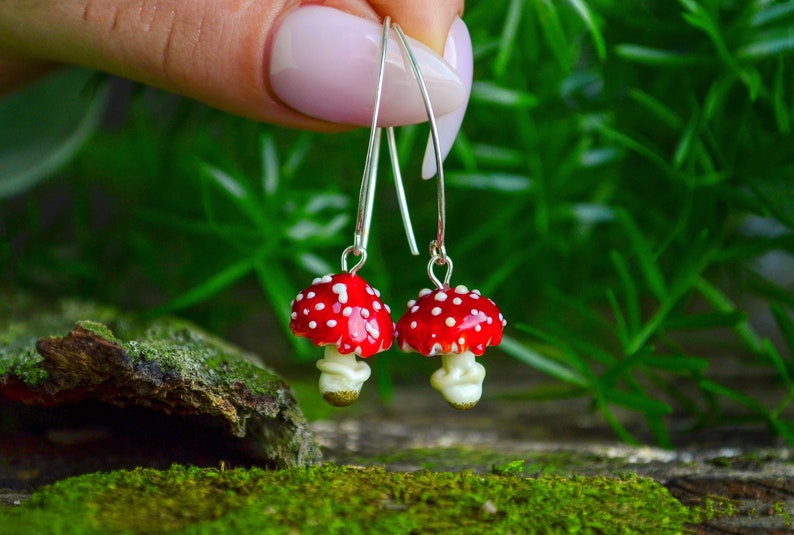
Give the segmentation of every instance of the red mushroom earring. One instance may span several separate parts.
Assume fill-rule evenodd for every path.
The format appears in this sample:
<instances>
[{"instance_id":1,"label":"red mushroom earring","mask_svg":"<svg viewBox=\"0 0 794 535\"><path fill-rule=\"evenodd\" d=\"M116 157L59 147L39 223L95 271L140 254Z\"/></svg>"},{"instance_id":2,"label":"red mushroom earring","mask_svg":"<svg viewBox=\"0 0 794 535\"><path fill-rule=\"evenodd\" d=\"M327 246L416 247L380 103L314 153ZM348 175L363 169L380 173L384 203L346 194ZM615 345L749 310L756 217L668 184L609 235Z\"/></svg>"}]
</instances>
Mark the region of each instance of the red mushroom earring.
<instances>
[{"instance_id":1,"label":"red mushroom earring","mask_svg":"<svg viewBox=\"0 0 794 535\"><path fill-rule=\"evenodd\" d=\"M343 273L328 275L315 279L311 285L298 294L292 304L290 327L294 334L308 338L316 345L325 347L324 357L316 363L320 371L319 388L325 400L333 406L348 406L357 399L363 384L370 377L371 371L368 365L356 357L367 358L391 347L393 343L393 323L388 306L381 301L378 291L357 275L355 269L348 271L343 268Z\"/></svg>"},{"instance_id":2,"label":"red mushroom earring","mask_svg":"<svg viewBox=\"0 0 794 535\"><path fill-rule=\"evenodd\" d=\"M366 263L366 250L371 220L381 133L377 121L381 97L389 24L388 17L385 22L381 50L381 60L368 149L361 186L353 246L346 247L342 255L342 273L327 275L314 279L311 286L299 292L291 304L290 328L295 335L308 338L316 345L325 347L324 357L316 363L320 371L319 388L325 400L333 406L348 406L357 399L363 384L371 374L369 366L357 357L368 358L393 346L394 327L389 308L380 298L380 293L356 273ZM388 139L398 199L406 231L412 250L416 248L405 199L397 158L393 128L388 128ZM348 258L351 254L359 258L358 262L348 270Z\"/></svg>"},{"instance_id":3,"label":"red mushroom earring","mask_svg":"<svg viewBox=\"0 0 794 535\"><path fill-rule=\"evenodd\" d=\"M435 286L434 290L422 289L417 299L408 302L408 309L395 326L398 347L404 352L417 352L428 357L441 355L442 365L431 377L431 385L440 392L450 405L457 409L469 409L475 406L481 398L485 369L474 357L483 355L487 346L495 346L500 343L506 321L494 302L480 294L478 290L470 290L462 285L450 287L453 263L445 248L446 209L444 175L437 127L428 93L420 72L401 29L394 25L404 51L408 55L420 88L428 115L437 168L438 219L437 236L430 246L430 260L427 267L428 276ZM434 272L436 266L446 267L444 278L440 280Z\"/></svg>"}]
</instances>

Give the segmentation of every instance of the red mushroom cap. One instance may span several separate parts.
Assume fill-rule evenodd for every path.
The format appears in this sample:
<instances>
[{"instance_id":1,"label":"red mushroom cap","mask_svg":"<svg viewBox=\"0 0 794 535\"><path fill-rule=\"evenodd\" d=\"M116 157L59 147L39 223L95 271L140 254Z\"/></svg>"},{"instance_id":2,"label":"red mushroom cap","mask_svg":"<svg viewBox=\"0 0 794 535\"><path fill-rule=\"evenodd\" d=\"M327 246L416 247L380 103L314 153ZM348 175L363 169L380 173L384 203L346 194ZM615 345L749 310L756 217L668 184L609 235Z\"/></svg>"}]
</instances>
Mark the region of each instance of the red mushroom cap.
<instances>
[{"instance_id":1,"label":"red mushroom cap","mask_svg":"<svg viewBox=\"0 0 794 535\"><path fill-rule=\"evenodd\" d=\"M389 307L380 300L378 291L369 285L363 278L351 273L340 273L315 279L312 285L299 293L291 304L291 320L289 325L294 334L309 338L313 344L320 346L334 344L340 354L354 353L362 357L368 357L392 347L394 336L394 326L390 313Z\"/></svg>"},{"instance_id":2,"label":"red mushroom cap","mask_svg":"<svg viewBox=\"0 0 794 535\"><path fill-rule=\"evenodd\" d=\"M440 354L458 354L469 351L478 356L483 354L487 346L496 346L501 342L503 329L506 324L505 319L493 301L480 295L478 290L469 291L465 286L460 285L454 288L445 288L433 290L425 289L421 291L417 300L408 302L408 310L398 322L396 326L396 334L399 347L406 352L414 351L426 356L432 356Z\"/></svg>"}]
</instances>

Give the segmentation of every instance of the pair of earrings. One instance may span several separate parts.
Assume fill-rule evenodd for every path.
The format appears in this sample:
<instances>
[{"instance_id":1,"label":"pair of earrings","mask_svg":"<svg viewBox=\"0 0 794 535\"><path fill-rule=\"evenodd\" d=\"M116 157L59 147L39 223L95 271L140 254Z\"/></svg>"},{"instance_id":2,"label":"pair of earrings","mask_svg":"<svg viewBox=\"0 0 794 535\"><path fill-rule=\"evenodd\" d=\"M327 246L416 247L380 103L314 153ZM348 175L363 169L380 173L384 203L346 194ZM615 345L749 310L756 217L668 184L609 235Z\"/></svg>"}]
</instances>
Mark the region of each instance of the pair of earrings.
<instances>
[{"instance_id":1,"label":"pair of earrings","mask_svg":"<svg viewBox=\"0 0 794 535\"><path fill-rule=\"evenodd\" d=\"M446 205L442 159L437 127L427 89L417 62L399 25L393 24L399 42L416 77L428 115L436 161L438 186L438 232L430 247L430 259L426 270L436 289L423 289L416 300L410 300L406 311L396 324L392 320L390 307L381 300L379 292L357 274L367 259L366 248L371 220L381 134L381 129L377 125L390 24L387 16L383 29L380 66L367 155L361 189L353 244L344 250L341 261L342 272L317 278L292 301L290 327L294 334L309 338L316 346L324 346L324 357L316 363L320 371L319 388L325 400L334 406L347 406L357 399L363 384L371 374L369 366L362 360L389 349L396 339L398 347L405 352L417 352L425 356L441 356L442 366L431 376L431 384L456 409L470 409L481 398L485 369L474 357L484 354L486 347L500 344L506 321L493 301L462 285L451 287L450 282L453 264L444 246ZM393 127L387 129L388 144L401 213L412 254L418 254L400 175ZM440 280L435 273L436 265L447 269ZM349 255L358 256L358 262L348 269Z\"/></svg>"}]
</instances>

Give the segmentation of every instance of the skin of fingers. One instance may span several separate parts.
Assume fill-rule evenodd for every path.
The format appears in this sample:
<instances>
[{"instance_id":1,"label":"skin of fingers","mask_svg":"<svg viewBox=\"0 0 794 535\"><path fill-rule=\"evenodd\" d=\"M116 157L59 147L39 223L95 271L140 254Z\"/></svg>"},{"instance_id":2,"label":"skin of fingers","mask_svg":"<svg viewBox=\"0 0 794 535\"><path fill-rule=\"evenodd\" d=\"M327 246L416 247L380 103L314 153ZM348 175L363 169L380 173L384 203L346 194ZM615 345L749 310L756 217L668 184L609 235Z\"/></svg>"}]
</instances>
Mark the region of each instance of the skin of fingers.
<instances>
[{"instance_id":1,"label":"skin of fingers","mask_svg":"<svg viewBox=\"0 0 794 535\"><path fill-rule=\"evenodd\" d=\"M168 0L28 0L24 2L0 0L0 89L16 87L58 63L73 64L107 72L187 96L228 112L257 120L310 130L332 131L350 128L309 117L281 103L272 93L267 78L270 39L281 18L305 4L325 5L377 22L387 15L400 22L405 31L441 51L452 21L463 7L453 0L426 2L403 0L366 2L362 0L332 0L312 2L293 0L221 0L213 2Z\"/></svg>"}]
</instances>

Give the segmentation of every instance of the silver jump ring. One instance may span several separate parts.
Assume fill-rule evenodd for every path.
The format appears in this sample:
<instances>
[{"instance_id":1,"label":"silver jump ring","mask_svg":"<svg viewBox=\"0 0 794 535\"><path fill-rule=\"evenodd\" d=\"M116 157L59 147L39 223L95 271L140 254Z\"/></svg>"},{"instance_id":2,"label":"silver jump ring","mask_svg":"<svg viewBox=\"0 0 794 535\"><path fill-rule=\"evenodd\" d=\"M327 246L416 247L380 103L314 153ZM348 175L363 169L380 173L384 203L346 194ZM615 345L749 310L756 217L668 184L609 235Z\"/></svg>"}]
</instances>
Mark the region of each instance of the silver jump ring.
<instances>
[{"instance_id":1,"label":"silver jump ring","mask_svg":"<svg viewBox=\"0 0 794 535\"><path fill-rule=\"evenodd\" d=\"M430 242L429 249L431 258L436 258L438 259L437 263L442 265L445 264L448 258L445 246L443 243L439 244L438 240L433 240Z\"/></svg>"},{"instance_id":2,"label":"silver jump ring","mask_svg":"<svg viewBox=\"0 0 794 535\"><path fill-rule=\"evenodd\" d=\"M350 245L344 250L341 257L341 263L342 271L346 273L355 274L366 263L367 257L366 249L358 249L358 251L354 245ZM360 257L357 263L350 269L348 269L348 265L347 258L352 254Z\"/></svg>"},{"instance_id":3,"label":"silver jump ring","mask_svg":"<svg viewBox=\"0 0 794 535\"><path fill-rule=\"evenodd\" d=\"M448 288L451 278L453 270L453 264L452 259L447 256L442 258L440 255L434 255L430 260L427 267L427 274L430 279L438 289ZM436 276L434 272L434 265L443 265L447 267L446 272L443 278L443 281Z\"/></svg>"}]
</instances>

